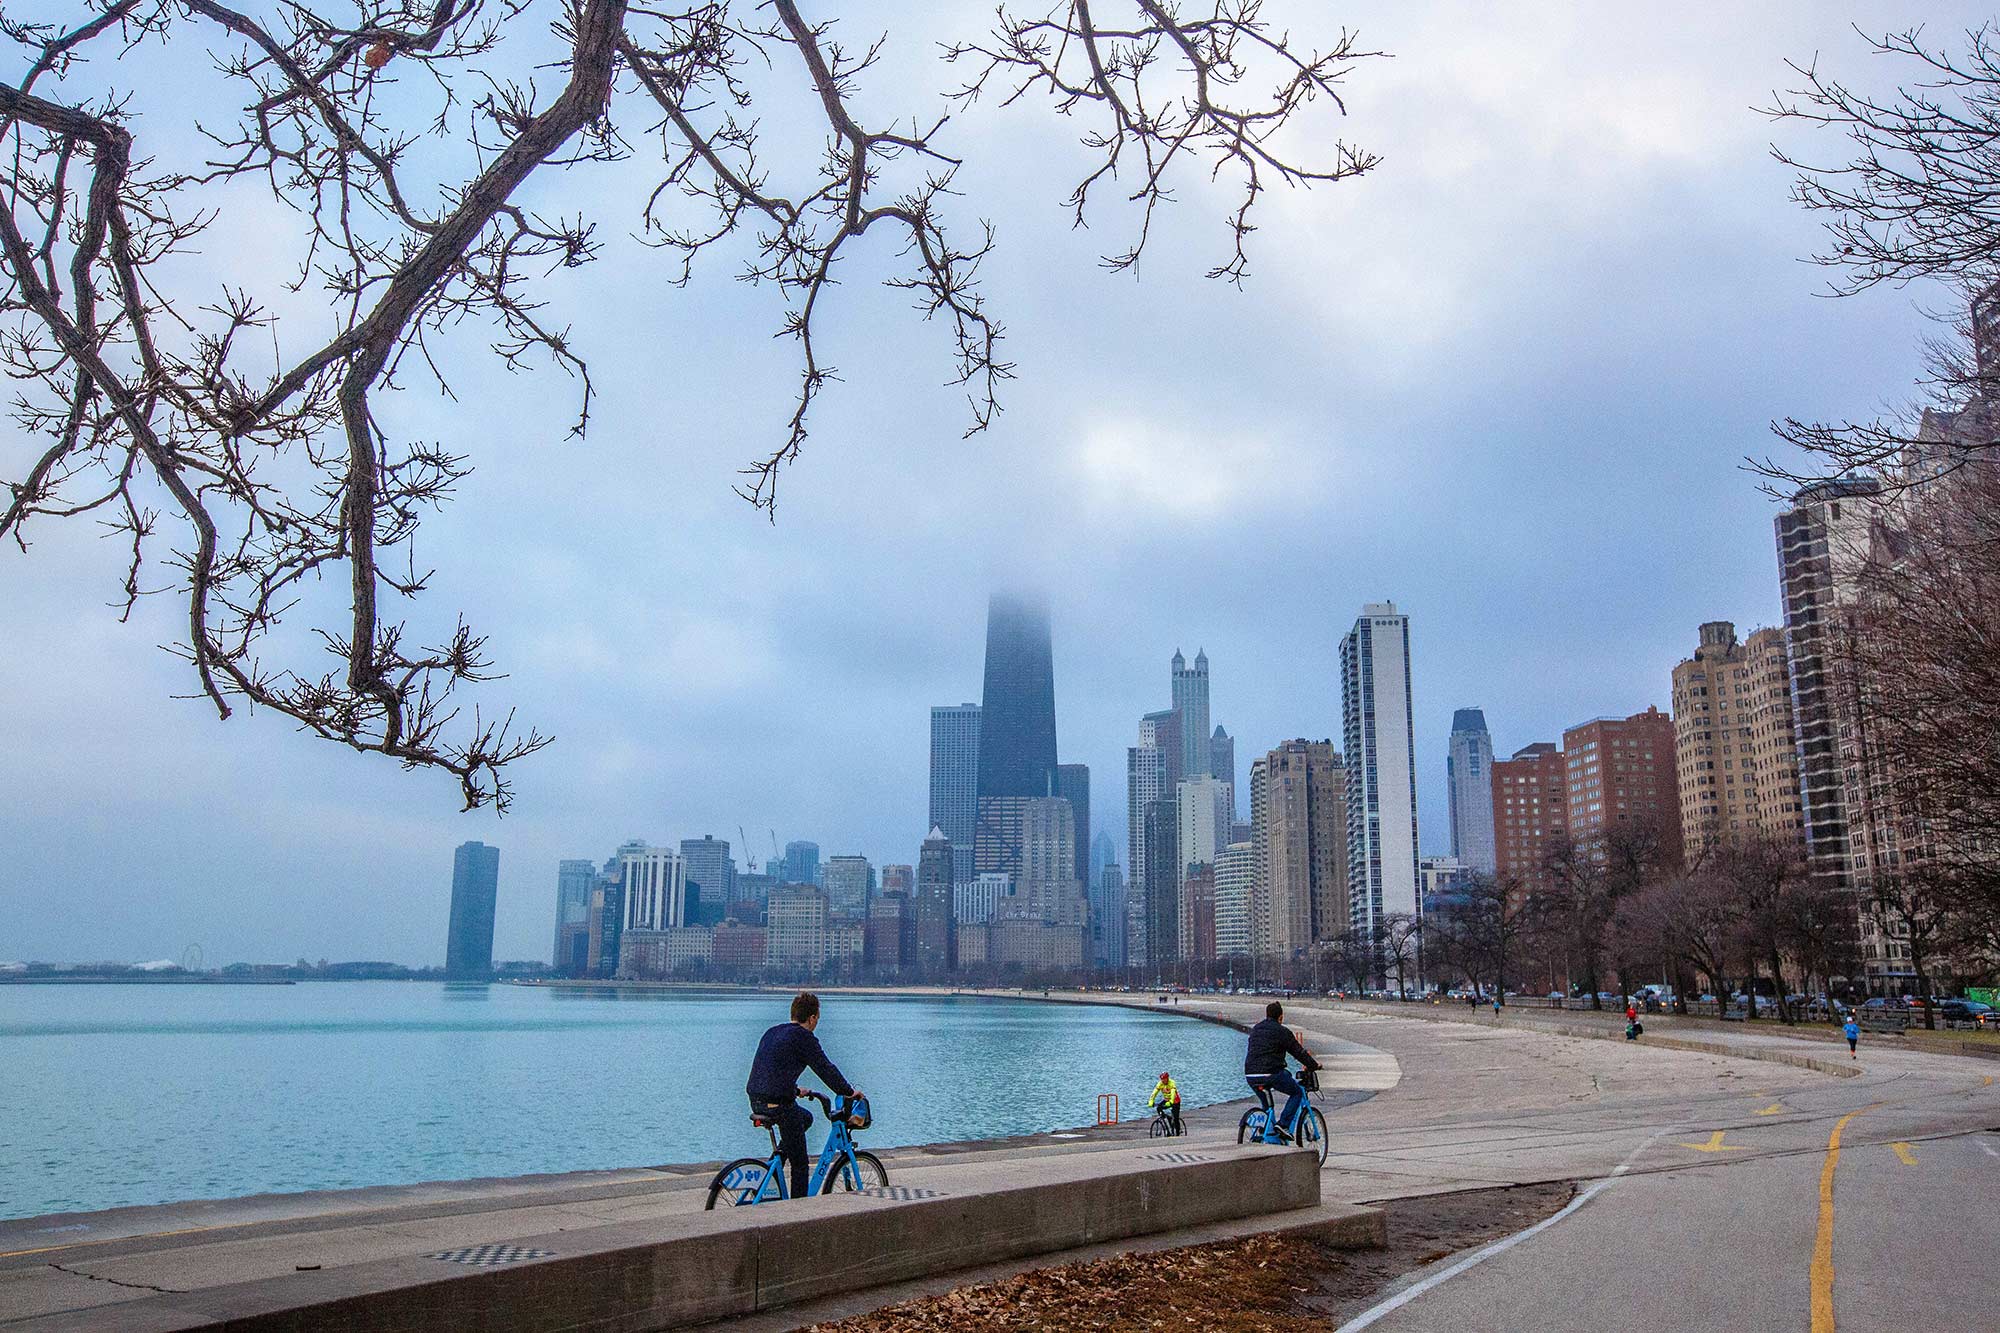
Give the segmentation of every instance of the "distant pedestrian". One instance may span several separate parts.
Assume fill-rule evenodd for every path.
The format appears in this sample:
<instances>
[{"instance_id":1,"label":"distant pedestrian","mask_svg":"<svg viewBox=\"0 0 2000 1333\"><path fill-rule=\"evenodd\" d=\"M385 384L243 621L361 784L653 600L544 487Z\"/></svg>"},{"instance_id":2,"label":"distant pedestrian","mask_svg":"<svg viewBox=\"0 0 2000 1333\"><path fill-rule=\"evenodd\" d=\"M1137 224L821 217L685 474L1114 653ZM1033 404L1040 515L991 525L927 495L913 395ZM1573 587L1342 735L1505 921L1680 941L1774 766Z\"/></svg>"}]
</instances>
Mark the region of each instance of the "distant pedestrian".
<instances>
[{"instance_id":1,"label":"distant pedestrian","mask_svg":"<svg viewBox=\"0 0 2000 1333\"><path fill-rule=\"evenodd\" d=\"M1492 1002L1493 1013L1496 1018L1500 1016L1502 1005L1502 996L1497 990L1493 995Z\"/></svg>"},{"instance_id":2,"label":"distant pedestrian","mask_svg":"<svg viewBox=\"0 0 2000 1333\"><path fill-rule=\"evenodd\" d=\"M1843 1033L1850 1048L1850 1059L1858 1059L1857 1049L1860 1032L1858 1022L1851 1014L1843 1026Z\"/></svg>"},{"instance_id":3,"label":"distant pedestrian","mask_svg":"<svg viewBox=\"0 0 2000 1333\"><path fill-rule=\"evenodd\" d=\"M1629 1000L1625 1010L1625 1015L1627 1019L1628 1025L1635 1023L1637 1019L1637 1012L1635 1007Z\"/></svg>"},{"instance_id":4,"label":"distant pedestrian","mask_svg":"<svg viewBox=\"0 0 2000 1333\"><path fill-rule=\"evenodd\" d=\"M1643 1031L1643 1027L1635 1017L1628 1018L1625 1034L1627 1041L1636 1041Z\"/></svg>"}]
</instances>

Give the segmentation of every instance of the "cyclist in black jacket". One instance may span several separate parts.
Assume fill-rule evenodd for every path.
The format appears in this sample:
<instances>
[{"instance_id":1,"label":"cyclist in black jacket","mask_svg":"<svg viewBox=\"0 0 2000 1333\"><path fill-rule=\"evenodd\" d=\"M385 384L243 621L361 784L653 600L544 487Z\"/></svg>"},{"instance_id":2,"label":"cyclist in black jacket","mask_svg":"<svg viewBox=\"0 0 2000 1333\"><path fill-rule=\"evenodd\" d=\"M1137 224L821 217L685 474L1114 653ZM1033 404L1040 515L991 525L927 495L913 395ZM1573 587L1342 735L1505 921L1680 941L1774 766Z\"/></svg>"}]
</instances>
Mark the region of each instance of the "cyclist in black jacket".
<instances>
[{"instance_id":1,"label":"cyclist in black jacket","mask_svg":"<svg viewBox=\"0 0 2000 1333\"><path fill-rule=\"evenodd\" d=\"M1274 1001L1266 1006L1266 1018L1250 1030L1244 1070L1246 1080L1262 1101L1268 1091L1286 1092L1288 1099L1281 1115L1275 1123L1268 1123L1262 1141L1269 1143L1285 1143L1302 1105L1304 1090L1287 1068L1287 1055L1296 1058L1304 1070L1318 1070L1320 1065L1289 1028L1282 1023L1283 1009L1280 1002Z\"/></svg>"},{"instance_id":2,"label":"cyclist in black jacket","mask_svg":"<svg viewBox=\"0 0 2000 1333\"><path fill-rule=\"evenodd\" d=\"M779 1130L780 1151L790 1166L791 1198L804 1198L809 1182L806 1132L812 1122L811 1112L797 1105L798 1079L810 1067L832 1091L851 1100L861 1097L826 1055L814 1033L821 1011L817 995L802 992L791 1001L791 1021L770 1027L761 1038L746 1088L753 1115L773 1121Z\"/></svg>"}]
</instances>

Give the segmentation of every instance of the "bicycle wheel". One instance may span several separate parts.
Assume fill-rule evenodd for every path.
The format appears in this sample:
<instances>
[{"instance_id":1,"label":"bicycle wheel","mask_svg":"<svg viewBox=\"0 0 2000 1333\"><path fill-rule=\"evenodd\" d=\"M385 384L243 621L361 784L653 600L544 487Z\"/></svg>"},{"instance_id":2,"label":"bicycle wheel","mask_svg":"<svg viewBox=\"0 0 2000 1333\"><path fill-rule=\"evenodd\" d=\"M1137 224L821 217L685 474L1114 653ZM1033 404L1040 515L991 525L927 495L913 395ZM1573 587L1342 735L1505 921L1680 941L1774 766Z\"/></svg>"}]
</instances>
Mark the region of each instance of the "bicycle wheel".
<instances>
[{"instance_id":1,"label":"bicycle wheel","mask_svg":"<svg viewBox=\"0 0 2000 1333\"><path fill-rule=\"evenodd\" d=\"M744 1206L758 1202L761 1197L774 1200L784 1198L782 1180L771 1181L768 1191L766 1185L771 1173L768 1160L747 1158L733 1161L720 1170L712 1181L707 1195L706 1210L714 1210L720 1202L729 1206Z\"/></svg>"},{"instance_id":2,"label":"bicycle wheel","mask_svg":"<svg viewBox=\"0 0 2000 1333\"><path fill-rule=\"evenodd\" d=\"M1301 1116L1298 1131L1299 1143L1316 1152L1320 1165L1325 1166L1330 1149L1324 1117L1317 1108L1308 1108Z\"/></svg>"},{"instance_id":3,"label":"bicycle wheel","mask_svg":"<svg viewBox=\"0 0 2000 1333\"><path fill-rule=\"evenodd\" d=\"M1171 1136L1171 1124L1164 1118L1155 1116L1149 1131L1149 1137L1154 1138Z\"/></svg>"},{"instance_id":4,"label":"bicycle wheel","mask_svg":"<svg viewBox=\"0 0 2000 1333\"><path fill-rule=\"evenodd\" d=\"M853 1162L841 1164L829 1171L822 1193L848 1192L883 1187L887 1185L887 1172L880 1160L871 1153L857 1149L853 1153Z\"/></svg>"},{"instance_id":5,"label":"bicycle wheel","mask_svg":"<svg viewBox=\"0 0 2000 1333\"><path fill-rule=\"evenodd\" d=\"M1244 1112L1239 1122L1237 1142L1239 1145L1251 1140L1261 1138L1266 1126L1266 1114L1261 1107L1254 1107Z\"/></svg>"}]
</instances>

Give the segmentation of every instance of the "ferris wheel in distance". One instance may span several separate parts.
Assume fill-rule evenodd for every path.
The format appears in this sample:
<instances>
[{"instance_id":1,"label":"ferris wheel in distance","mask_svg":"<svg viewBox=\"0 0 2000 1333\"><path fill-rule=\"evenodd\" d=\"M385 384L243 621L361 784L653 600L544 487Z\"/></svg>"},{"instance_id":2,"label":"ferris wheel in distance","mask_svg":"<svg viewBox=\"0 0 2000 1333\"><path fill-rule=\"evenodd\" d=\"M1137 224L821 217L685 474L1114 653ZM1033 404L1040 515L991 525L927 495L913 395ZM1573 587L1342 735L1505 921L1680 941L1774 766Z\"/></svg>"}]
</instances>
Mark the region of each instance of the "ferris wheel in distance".
<instances>
[{"instance_id":1,"label":"ferris wheel in distance","mask_svg":"<svg viewBox=\"0 0 2000 1333\"><path fill-rule=\"evenodd\" d=\"M204 970L204 957L202 947L197 943L190 943L183 951L180 958L181 969L188 973L198 973Z\"/></svg>"}]
</instances>

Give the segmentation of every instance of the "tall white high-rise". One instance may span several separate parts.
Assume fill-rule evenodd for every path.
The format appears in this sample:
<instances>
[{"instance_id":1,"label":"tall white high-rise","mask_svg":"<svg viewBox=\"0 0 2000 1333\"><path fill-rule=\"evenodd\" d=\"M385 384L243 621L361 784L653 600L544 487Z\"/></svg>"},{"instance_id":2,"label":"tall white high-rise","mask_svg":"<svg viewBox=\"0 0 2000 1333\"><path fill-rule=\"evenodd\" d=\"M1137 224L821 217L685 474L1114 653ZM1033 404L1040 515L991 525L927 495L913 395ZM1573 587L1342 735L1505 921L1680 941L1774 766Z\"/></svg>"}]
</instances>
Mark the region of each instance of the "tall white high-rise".
<instances>
[{"instance_id":1,"label":"tall white high-rise","mask_svg":"<svg viewBox=\"0 0 2000 1333\"><path fill-rule=\"evenodd\" d=\"M1490 735L1481 708L1455 709L1447 759L1452 855L1467 869L1491 875L1497 870L1492 778L1493 751Z\"/></svg>"},{"instance_id":2,"label":"tall white high-rise","mask_svg":"<svg viewBox=\"0 0 2000 1333\"><path fill-rule=\"evenodd\" d=\"M625 931L661 931L687 924L685 861L675 849L662 847L628 845L620 849L620 869L623 887Z\"/></svg>"},{"instance_id":3,"label":"tall white high-rise","mask_svg":"<svg viewBox=\"0 0 2000 1333\"><path fill-rule=\"evenodd\" d=\"M1390 602L1365 605L1340 648L1345 756L1347 767L1349 926L1379 937L1383 917L1418 911L1418 853L1410 663L1409 620Z\"/></svg>"}]
</instances>

